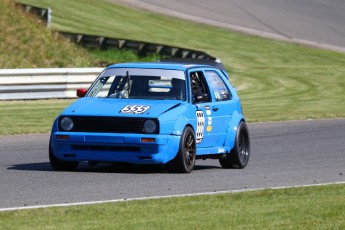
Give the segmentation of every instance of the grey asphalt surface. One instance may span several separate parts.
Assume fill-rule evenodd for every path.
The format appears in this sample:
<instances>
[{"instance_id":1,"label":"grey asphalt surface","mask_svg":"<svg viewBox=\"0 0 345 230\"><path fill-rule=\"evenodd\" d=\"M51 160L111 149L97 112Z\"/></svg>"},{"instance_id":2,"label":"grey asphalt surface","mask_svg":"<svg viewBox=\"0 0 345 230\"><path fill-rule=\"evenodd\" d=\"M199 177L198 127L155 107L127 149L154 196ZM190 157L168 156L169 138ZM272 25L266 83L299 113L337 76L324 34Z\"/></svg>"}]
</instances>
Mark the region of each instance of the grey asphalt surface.
<instances>
[{"instance_id":1,"label":"grey asphalt surface","mask_svg":"<svg viewBox=\"0 0 345 230\"><path fill-rule=\"evenodd\" d=\"M339 48L345 53L345 44L345 1L341 0L215 0L211 1L205 0L133 0L108 0L115 2L122 3L152 11L170 15L181 18L232 29L252 34L305 44L318 45L323 48Z\"/></svg>"},{"instance_id":2,"label":"grey asphalt surface","mask_svg":"<svg viewBox=\"0 0 345 230\"><path fill-rule=\"evenodd\" d=\"M57 204L80 202L170 195L261 188L337 182L345 182L345 119L336 119L332 120L322 120L249 124L252 151L249 165L244 169L222 169L217 160L197 160L195 170L190 174L175 174L169 173L158 167L129 167L107 164L101 164L93 168L89 168L86 163L82 163L76 172L61 172L53 171L48 161L48 148L49 134L0 136L0 208L21 207L25 206Z\"/></svg>"},{"instance_id":3,"label":"grey asphalt surface","mask_svg":"<svg viewBox=\"0 0 345 230\"><path fill-rule=\"evenodd\" d=\"M6 136L0 136L0 209L4 208L119 199L223 191L338 182L345 182L345 119L324 120L250 124L252 154L248 167L242 170L234 169L222 169L216 160L198 161L194 171L190 174L172 174L159 167L131 167L107 164L102 164L90 169L87 164L82 163L76 172L56 172L51 169L48 158L48 146L49 134ZM181 17L203 22L229 28L238 29L245 28L263 33L271 33L290 39L294 38L345 47L345 1L339 0L216 0L212 1L198 0L173 1L163 0L141 0L139 5L137 1L127 0L120 0L140 7Z\"/></svg>"}]
</instances>

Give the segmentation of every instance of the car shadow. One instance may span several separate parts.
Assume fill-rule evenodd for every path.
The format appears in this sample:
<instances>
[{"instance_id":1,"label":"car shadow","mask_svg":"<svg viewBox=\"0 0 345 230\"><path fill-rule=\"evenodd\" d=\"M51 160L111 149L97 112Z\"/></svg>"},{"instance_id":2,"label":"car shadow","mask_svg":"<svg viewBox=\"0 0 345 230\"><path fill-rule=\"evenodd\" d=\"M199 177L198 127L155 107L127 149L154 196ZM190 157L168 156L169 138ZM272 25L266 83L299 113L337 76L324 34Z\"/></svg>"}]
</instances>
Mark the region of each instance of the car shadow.
<instances>
[{"instance_id":1,"label":"car shadow","mask_svg":"<svg viewBox=\"0 0 345 230\"><path fill-rule=\"evenodd\" d=\"M70 172L80 172L103 173L115 173L138 174L149 174L166 173L170 173L165 166L157 165L137 165L122 163L101 163L94 166L89 166L87 162L83 162L79 164L77 169ZM7 167L8 170L31 171L49 171L62 172L60 171L55 171L51 166L49 162L41 162L43 163L38 163L18 164ZM195 165L194 171L199 171L217 169L221 169L221 167L212 165Z\"/></svg>"},{"instance_id":2,"label":"car shadow","mask_svg":"<svg viewBox=\"0 0 345 230\"><path fill-rule=\"evenodd\" d=\"M52 171L53 169L51 167L49 162L44 162L42 163L37 163L19 164L10 166L6 169L11 170L30 171Z\"/></svg>"}]
</instances>

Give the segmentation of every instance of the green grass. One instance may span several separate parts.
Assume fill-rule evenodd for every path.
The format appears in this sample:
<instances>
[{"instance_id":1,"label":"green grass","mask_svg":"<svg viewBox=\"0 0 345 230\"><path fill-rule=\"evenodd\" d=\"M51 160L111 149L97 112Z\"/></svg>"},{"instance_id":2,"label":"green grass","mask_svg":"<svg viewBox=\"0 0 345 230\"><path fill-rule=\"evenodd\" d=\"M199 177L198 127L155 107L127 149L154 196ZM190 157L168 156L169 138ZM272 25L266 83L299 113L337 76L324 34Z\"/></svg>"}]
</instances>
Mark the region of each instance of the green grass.
<instances>
[{"instance_id":1,"label":"green grass","mask_svg":"<svg viewBox=\"0 0 345 230\"><path fill-rule=\"evenodd\" d=\"M13 3L8 0L1 0L0 5L0 68L26 68L49 67L80 67L94 65L93 61L89 54L83 49L75 45L46 29L46 27L40 23L37 23L37 18L26 15L19 10L15 8Z\"/></svg>"},{"instance_id":2,"label":"green grass","mask_svg":"<svg viewBox=\"0 0 345 230\"><path fill-rule=\"evenodd\" d=\"M231 74L231 81L237 88L243 104L245 114L248 121L265 121L345 117L345 54L303 47L232 32L222 29L201 25L142 11L135 10L108 3L103 0L61 0L57 1L45 0L20 0L40 6L50 6L53 10L53 29L67 31L139 40L202 50L220 58ZM270 190L232 194L126 202L97 205L0 212L0 229L344 229L345 185L328 186L277 190ZM101 53L97 50L86 50L69 43L35 23L33 18L29 19L8 7L8 0L1 0L0 5L0 68L55 67L69 67L90 66L103 61L110 62L134 61L138 59L129 52L109 52ZM0 101L0 134L11 134L48 132L54 119L64 107L74 100L39 100L35 101Z\"/></svg>"},{"instance_id":3,"label":"green grass","mask_svg":"<svg viewBox=\"0 0 345 230\"><path fill-rule=\"evenodd\" d=\"M49 132L55 117L57 117L62 110L69 104L75 100L59 100L53 99L55 100L24 101L0 101L0 135L16 134L31 133L42 133Z\"/></svg>"},{"instance_id":4,"label":"green grass","mask_svg":"<svg viewBox=\"0 0 345 230\"><path fill-rule=\"evenodd\" d=\"M129 50L117 50L111 49L103 50L99 48L87 48L87 49L91 56L99 65L100 66L106 66L110 64L116 63L127 62L155 62L161 59L160 55L153 54L145 56L139 56L136 52Z\"/></svg>"},{"instance_id":5,"label":"green grass","mask_svg":"<svg viewBox=\"0 0 345 230\"><path fill-rule=\"evenodd\" d=\"M60 36L56 33L48 30L38 17L26 14L17 8L8 0L4 0L0 2L0 41L0 68L16 68L73 67L83 67L103 65L107 65L113 63L139 61L155 61L160 59L158 55L153 55L146 57L141 57L133 51L129 51L109 50L105 51L98 49L84 49L72 43Z\"/></svg>"},{"instance_id":6,"label":"green grass","mask_svg":"<svg viewBox=\"0 0 345 230\"><path fill-rule=\"evenodd\" d=\"M326 186L257 191L233 194L227 194L208 196L203 196L136 201L83 206L64 207L16 211L0 212L0 229L33 229L37 230L44 229L345 229L345 184L341 185L330 185Z\"/></svg>"},{"instance_id":7,"label":"green grass","mask_svg":"<svg viewBox=\"0 0 345 230\"><path fill-rule=\"evenodd\" d=\"M208 26L198 24L112 4L103 0L76 0L72 1L66 0L53 1L47 0L20 0L24 2L45 7L50 6L53 11L53 20L52 29L91 34L140 40L202 50L220 58L230 73L230 80L237 89L242 102L245 116L249 122L334 118L345 117L345 54L305 47L246 35ZM127 58L123 55L117 56L111 52L102 54L97 51L90 51L89 54L93 61L98 62L103 59L110 61L132 61L134 57ZM19 127L21 131L0 132L4 134L24 132L22 133L37 132L36 127L42 125L39 118L37 123L26 119L24 120L32 125L29 132ZM27 106L27 110L31 112L30 116L49 120L53 119L49 113L45 116L40 112L37 116L34 109ZM16 114L16 109L9 108L17 103L0 102L1 107L6 107L7 114ZM35 108L41 107L40 101L36 101L31 104ZM14 116L10 122L15 124L17 119L23 119L19 116ZM49 130L48 126L39 130ZM15 131L16 125L12 126Z\"/></svg>"},{"instance_id":8,"label":"green grass","mask_svg":"<svg viewBox=\"0 0 345 230\"><path fill-rule=\"evenodd\" d=\"M131 9L101 1L83 0L70 1L66 0L55 1L33 0L22 1L44 6L50 6L53 10L53 29L92 34L148 41L202 50L219 57L230 71L233 84L237 87L243 102L245 111L252 121L322 118L345 117L345 107L342 103L345 99L345 55L338 53L299 46L241 34L217 28L197 24L155 14Z\"/></svg>"}]
</instances>

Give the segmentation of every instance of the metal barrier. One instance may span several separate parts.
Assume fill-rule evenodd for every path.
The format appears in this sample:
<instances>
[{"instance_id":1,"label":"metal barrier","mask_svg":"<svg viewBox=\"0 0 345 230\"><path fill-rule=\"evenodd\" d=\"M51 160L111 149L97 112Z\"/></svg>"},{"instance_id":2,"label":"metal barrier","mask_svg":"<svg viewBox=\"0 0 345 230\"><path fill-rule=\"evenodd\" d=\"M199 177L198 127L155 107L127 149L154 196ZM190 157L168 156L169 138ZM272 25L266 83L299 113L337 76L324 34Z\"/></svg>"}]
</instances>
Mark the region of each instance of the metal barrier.
<instances>
[{"instance_id":1,"label":"metal barrier","mask_svg":"<svg viewBox=\"0 0 345 230\"><path fill-rule=\"evenodd\" d=\"M99 75L103 68L49 68L45 69L0 69L0 100L15 100L38 99L61 98L76 98L76 88L88 88L95 78Z\"/></svg>"},{"instance_id":2,"label":"metal barrier","mask_svg":"<svg viewBox=\"0 0 345 230\"><path fill-rule=\"evenodd\" d=\"M86 47L98 47L102 49L123 49L132 50L136 51L139 55L158 54L164 56L174 58L192 58L197 59L216 60L216 58L202 51L189 49L180 47L176 47L160 44L141 41L132 40L120 38L115 38L105 37L97 35L90 35L74 33L66 32L58 32L73 42Z\"/></svg>"},{"instance_id":3,"label":"metal barrier","mask_svg":"<svg viewBox=\"0 0 345 230\"><path fill-rule=\"evenodd\" d=\"M154 54L158 54L166 57L175 58L192 58L199 59L216 60L216 58L202 51L190 49L179 47L170 46L162 44L153 43L142 41L131 40L127 39L106 37L98 35L91 35L76 33L57 31L59 33L68 38L73 42L80 45L88 47L98 47L104 49L123 49L134 50L140 55ZM22 3L15 3L23 8L28 12L33 13L41 17L47 22L48 28L51 21L51 10L34 6L29 5Z\"/></svg>"},{"instance_id":4,"label":"metal barrier","mask_svg":"<svg viewBox=\"0 0 345 230\"><path fill-rule=\"evenodd\" d=\"M15 4L21 7L27 13L35 14L36 15L43 19L47 26L48 27L50 27L52 16L51 18L52 12L53 11L49 8L43 8L30 5L25 4L23 3L15 2Z\"/></svg>"},{"instance_id":5,"label":"metal barrier","mask_svg":"<svg viewBox=\"0 0 345 230\"><path fill-rule=\"evenodd\" d=\"M88 88L90 85L104 68L51 68L49 69L0 69L0 100L15 100L38 99L61 98L76 98L76 88ZM118 38L112 38L95 35L91 35L63 32L58 32L72 41L83 46L92 47L99 47L103 49L128 49L137 51L139 55L156 54L168 57L177 58L192 58L199 59L216 60L216 58L202 51L170 46L166 45ZM26 12L35 14L41 17L49 25L51 21L51 10L16 2L16 4L21 6Z\"/></svg>"}]
</instances>

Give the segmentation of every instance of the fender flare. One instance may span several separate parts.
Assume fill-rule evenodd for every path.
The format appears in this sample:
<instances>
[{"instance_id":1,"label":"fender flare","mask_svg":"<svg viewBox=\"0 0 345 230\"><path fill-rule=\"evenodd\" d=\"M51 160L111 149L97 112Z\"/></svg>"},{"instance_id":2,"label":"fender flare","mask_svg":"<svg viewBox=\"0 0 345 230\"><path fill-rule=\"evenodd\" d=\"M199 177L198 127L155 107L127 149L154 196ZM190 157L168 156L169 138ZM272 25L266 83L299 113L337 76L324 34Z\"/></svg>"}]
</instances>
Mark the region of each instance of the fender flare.
<instances>
[{"instance_id":1,"label":"fender flare","mask_svg":"<svg viewBox=\"0 0 345 230\"><path fill-rule=\"evenodd\" d=\"M229 147L230 149L231 150L234 146L234 144L236 136L237 129L240 122L243 121L245 122L245 120L244 116L236 111L233 114L229 123L226 135L226 138L224 143L224 147Z\"/></svg>"},{"instance_id":2,"label":"fender flare","mask_svg":"<svg viewBox=\"0 0 345 230\"><path fill-rule=\"evenodd\" d=\"M172 135L174 135L181 136L185 127L188 126L190 126L193 130L195 133L195 128L191 125L189 120L185 117L183 116L179 116L176 121L174 127L172 131Z\"/></svg>"}]
</instances>

